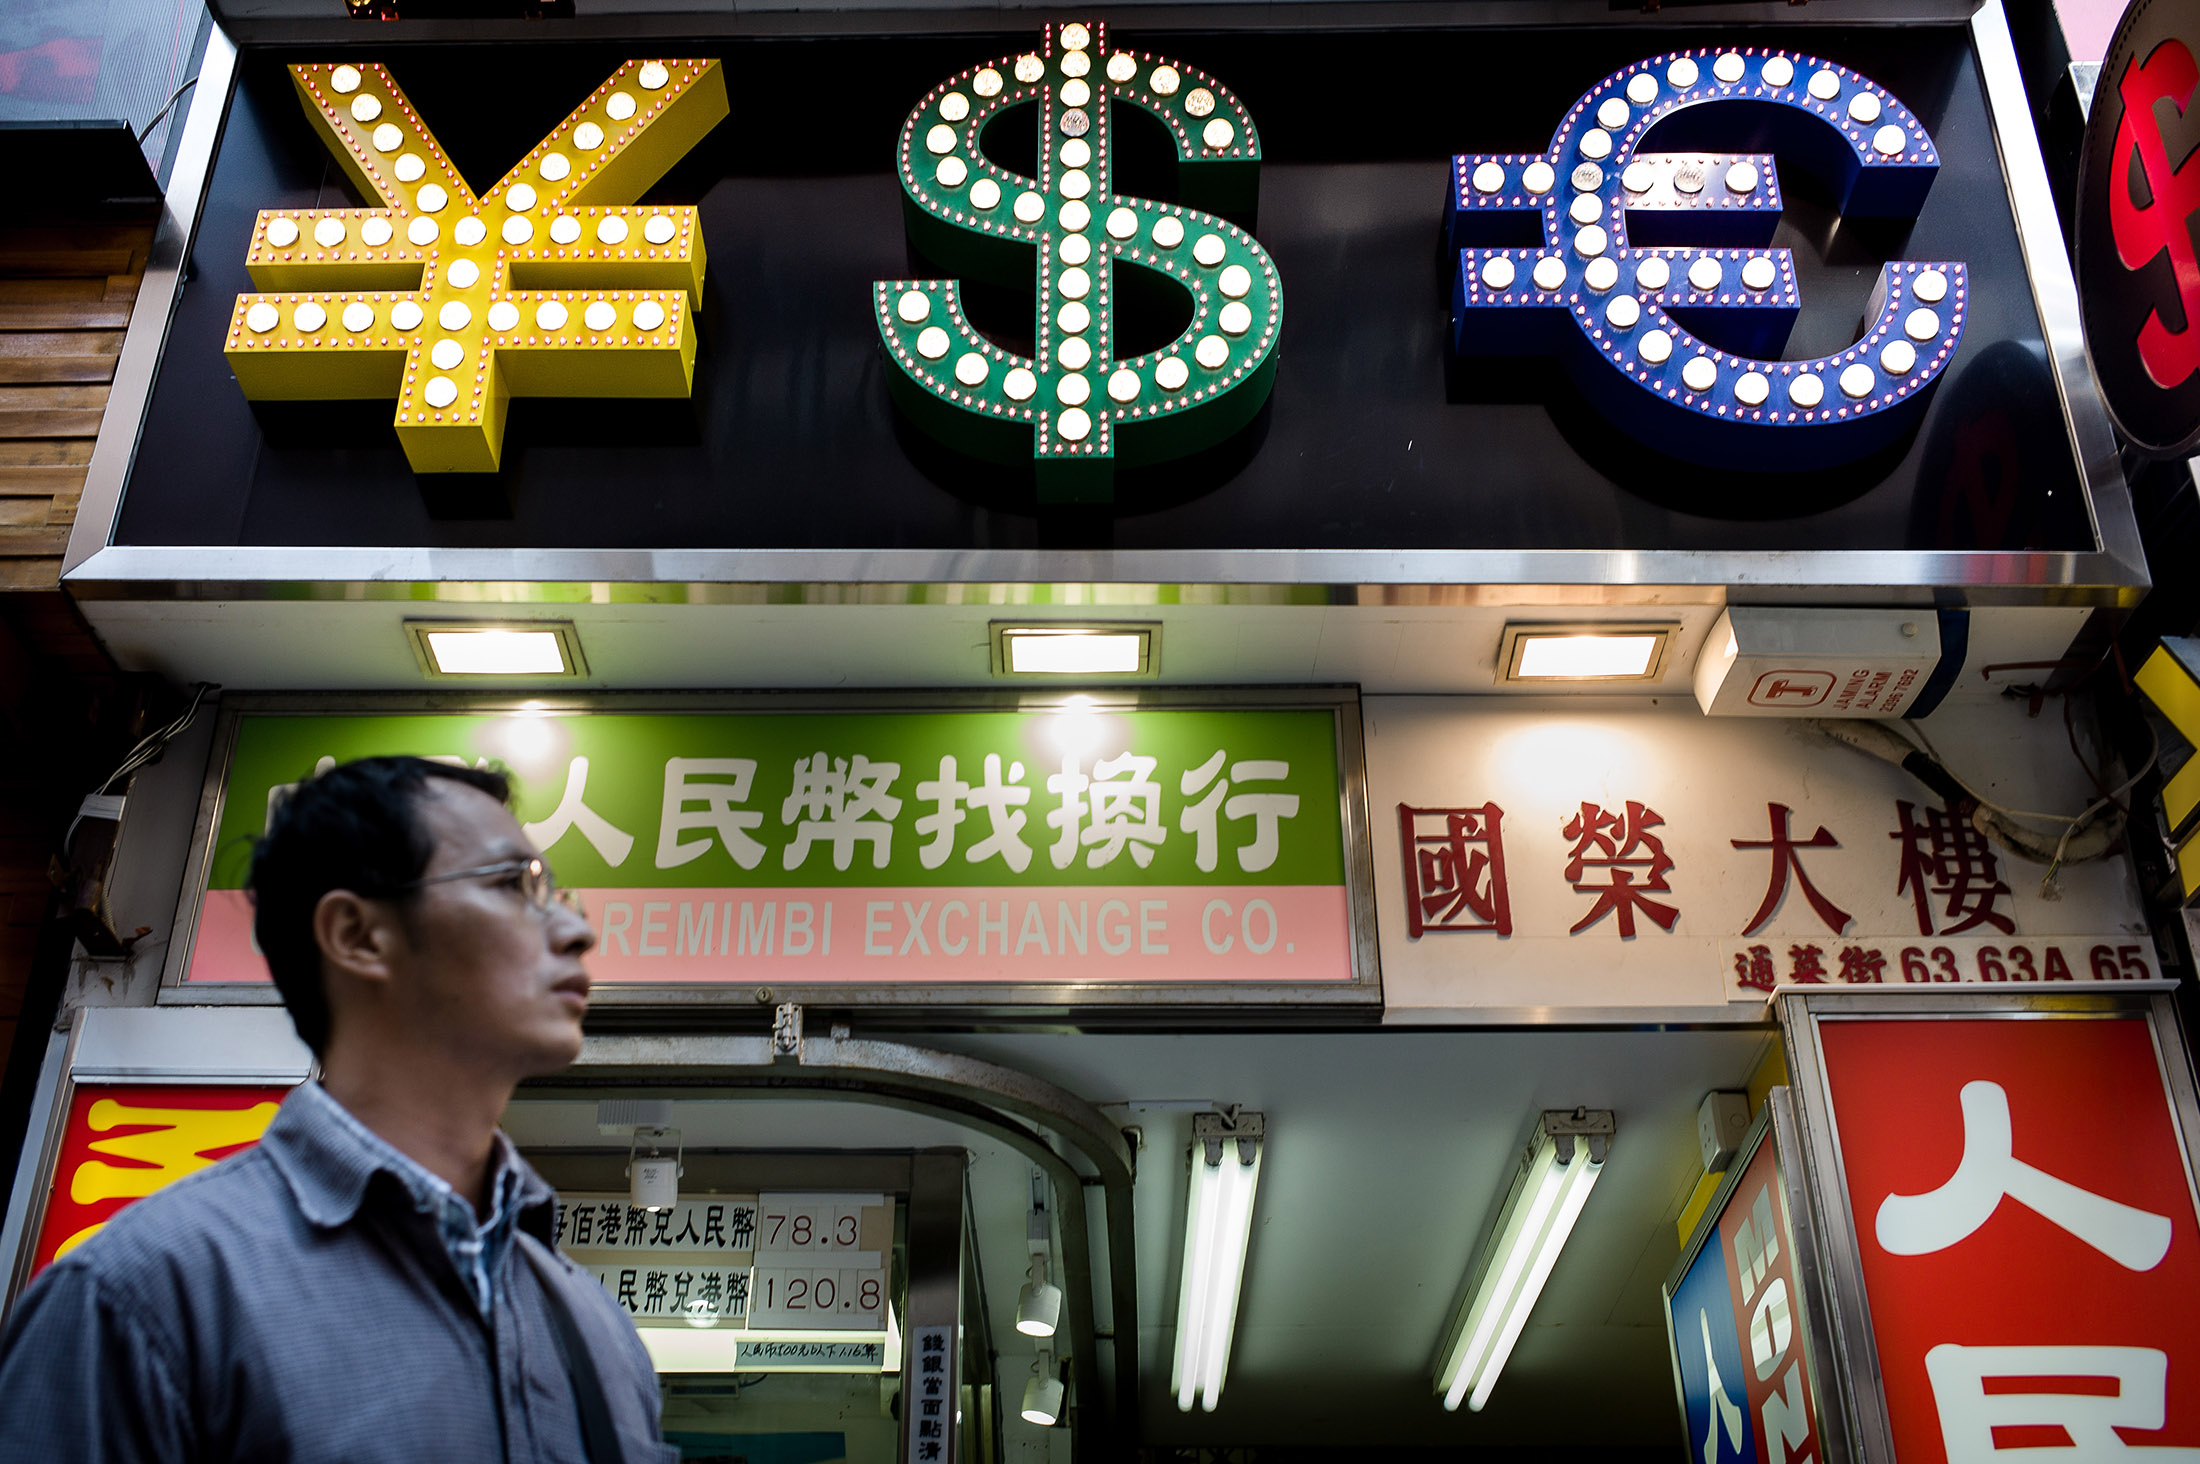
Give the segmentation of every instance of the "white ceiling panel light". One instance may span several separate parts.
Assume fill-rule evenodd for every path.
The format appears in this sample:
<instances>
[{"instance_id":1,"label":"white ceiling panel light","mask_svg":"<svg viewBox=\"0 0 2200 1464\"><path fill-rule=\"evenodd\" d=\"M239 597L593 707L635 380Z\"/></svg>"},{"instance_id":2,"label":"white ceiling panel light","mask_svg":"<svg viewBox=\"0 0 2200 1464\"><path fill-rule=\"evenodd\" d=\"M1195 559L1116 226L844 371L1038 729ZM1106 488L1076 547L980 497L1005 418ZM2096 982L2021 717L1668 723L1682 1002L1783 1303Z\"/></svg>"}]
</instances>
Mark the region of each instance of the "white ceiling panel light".
<instances>
[{"instance_id":1,"label":"white ceiling panel light","mask_svg":"<svg viewBox=\"0 0 2200 1464\"><path fill-rule=\"evenodd\" d=\"M1508 624L1503 634L1498 665L1500 682L1516 684L1633 681L1654 681L1660 676L1675 627L1669 624L1619 624Z\"/></svg>"},{"instance_id":2,"label":"white ceiling panel light","mask_svg":"<svg viewBox=\"0 0 2200 1464\"><path fill-rule=\"evenodd\" d=\"M1607 1160L1615 1125L1610 1111L1580 1109L1542 1113L1484 1249L1476 1261L1470 1286L1455 1312L1437 1356L1434 1384L1446 1410L1456 1410L1463 1400L1472 1411L1482 1410Z\"/></svg>"},{"instance_id":3,"label":"white ceiling panel light","mask_svg":"<svg viewBox=\"0 0 2200 1464\"><path fill-rule=\"evenodd\" d=\"M991 622L992 671L996 677L1021 678L1073 677L1109 680L1144 680L1157 676L1160 627L1157 623L1082 621L998 622Z\"/></svg>"},{"instance_id":4,"label":"white ceiling panel light","mask_svg":"<svg viewBox=\"0 0 2200 1464\"><path fill-rule=\"evenodd\" d=\"M405 621L406 633L423 673L432 679L491 677L538 679L583 677L588 673L576 630L569 620L479 620Z\"/></svg>"},{"instance_id":5,"label":"white ceiling panel light","mask_svg":"<svg viewBox=\"0 0 2200 1464\"><path fill-rule=\"evenodd\" d=\"M1219 1402L1235 1327L1265 1136L1264 1115L1233 1110L1203 1114L1194 1117L1189 1198L1171 1390L1180 1410L1189 1412L1196 1399L1201 1410L1212 1412Z\"/></svg>"}]
</instances>

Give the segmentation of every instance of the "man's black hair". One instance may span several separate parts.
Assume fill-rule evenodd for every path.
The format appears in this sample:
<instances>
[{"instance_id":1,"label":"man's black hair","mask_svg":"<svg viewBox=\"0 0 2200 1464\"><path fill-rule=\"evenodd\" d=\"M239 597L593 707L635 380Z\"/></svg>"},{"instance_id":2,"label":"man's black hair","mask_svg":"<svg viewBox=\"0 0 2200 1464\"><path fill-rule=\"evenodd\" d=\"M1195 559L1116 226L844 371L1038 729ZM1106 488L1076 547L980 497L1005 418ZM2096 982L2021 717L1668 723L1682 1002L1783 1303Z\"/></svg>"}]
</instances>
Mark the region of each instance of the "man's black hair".
<instances>
[{"instance_id":1,"label":"man's black hair","mask_svg":"<svg viewBox=\"0 0 2200 1464\"><path fill-rule=\"evenodd\" d=\"M512 789L505 771L465 767L410 756L360 758L303 781L277 803L264 836L256 842L247 888L255 906L254 936L303 1042L320 1057L330 1031L330 1012L313 924L318 901L331 890L347 890L369 898L394 898L422 876L434 854L434 842L420 815L420 800L431 779L444 779L477 789L506 804Z\"/></svg>"}]
</instances>

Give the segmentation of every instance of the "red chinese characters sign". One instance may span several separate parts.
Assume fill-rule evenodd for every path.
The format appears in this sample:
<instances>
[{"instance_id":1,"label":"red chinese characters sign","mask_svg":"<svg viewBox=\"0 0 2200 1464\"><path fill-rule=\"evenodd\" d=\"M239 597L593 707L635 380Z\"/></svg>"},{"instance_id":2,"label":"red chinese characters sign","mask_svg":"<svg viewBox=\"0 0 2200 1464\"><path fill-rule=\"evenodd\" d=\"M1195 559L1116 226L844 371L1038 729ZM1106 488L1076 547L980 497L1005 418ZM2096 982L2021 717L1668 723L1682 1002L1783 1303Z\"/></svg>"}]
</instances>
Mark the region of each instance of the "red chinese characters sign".
<instances>
[{"instance_id":1,"label":"red chinese characters sign","mask_svg":"<svg viewBox=\"0 0 2200 1464\"><path fill-rule=\"evenodd\" d=\"M1898 1464L1983 1464L1990 1460L2200 1458L2200 1225L2147 1022L2131 1019L1823 1021L1818 1028Z\"/></svg>"},{"instance_id":2,"label":"red chinese characters sign","mask_svg":"<svg viewBox=\"0 0 2200 1464\"><path fill-rule=\"evenodd\" d=\"M87 1086L76 1089L61 1142L34 1260L34 1273L81 1244L131 1202L254 1144L269 1125L288 1088L171 1086Z\"/></svg>"}]
</instances>

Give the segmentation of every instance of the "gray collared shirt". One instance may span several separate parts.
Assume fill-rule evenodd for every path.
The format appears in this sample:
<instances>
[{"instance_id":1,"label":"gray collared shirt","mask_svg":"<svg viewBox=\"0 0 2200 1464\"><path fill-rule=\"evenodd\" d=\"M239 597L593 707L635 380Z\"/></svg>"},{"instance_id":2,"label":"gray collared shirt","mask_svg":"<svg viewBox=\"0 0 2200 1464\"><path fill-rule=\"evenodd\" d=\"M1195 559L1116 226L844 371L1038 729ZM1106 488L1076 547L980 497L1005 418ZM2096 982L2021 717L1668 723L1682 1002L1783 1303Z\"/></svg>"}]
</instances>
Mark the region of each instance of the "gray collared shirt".
<instances>
[{"instance_id":1,"label":"gray collared shirt","mask_svg":"<svg viewBox=\"0 0 2200 1464\"><path fill-rule=\"evenodd\" d=\"M289 1464L414 1464L423 1459L579 1464L587 1460L574 1390L547 1308L544 1285L556 1286L589 1349L622 1444L623 1464L662 1464L678 1454L659 1441L656 1375L629 1320L595 1281L550 1247L554 1193L502 1139L490 1221L476 1227L469 1204L453 1194L473 1234L445 1237L457 1218L415 1166L354 1121L315 1084L290 1095L259 1145L125 1208L94 1237L48 1268L19 1300L0 1348L0 1461L285 1462Z\"/></svg>"}]
</instances>

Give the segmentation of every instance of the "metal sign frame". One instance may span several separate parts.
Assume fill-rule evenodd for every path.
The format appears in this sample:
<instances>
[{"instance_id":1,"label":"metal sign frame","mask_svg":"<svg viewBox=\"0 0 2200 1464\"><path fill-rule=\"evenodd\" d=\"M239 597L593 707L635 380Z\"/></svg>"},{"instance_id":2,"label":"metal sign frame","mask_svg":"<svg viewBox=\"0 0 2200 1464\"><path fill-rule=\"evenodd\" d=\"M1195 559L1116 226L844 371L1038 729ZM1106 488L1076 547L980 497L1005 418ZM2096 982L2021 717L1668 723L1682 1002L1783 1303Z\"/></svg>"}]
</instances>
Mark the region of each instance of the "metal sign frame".
<instances>
[{"instance_id":1,"label":"metal sign frame","mask_svg":"<svg viewBox=\"0 0 2200 1464\"><path fill-rule=\"evenodd\" d=\"M1094 690L838 694L570 694L548 697L442 694L340 695L234 695L223 698L197 810L189 855L157 999L162 1004L271 1006L281 1000L272 985L186 985L183 978L195 943L239 729L248 715L490 715L524 708L531 715L586 715L599 712L792 714L975 711L1052 711L1073 695L1096 711L1221 710L1316 710L1333 716L1352 980L1332 982L1144 982L899 984L879 982L747 985L737 981L598 985L590 1001L596 1010L688 1010L735 1007L766 1012L783 1002L837 1009L903 1008L981 1013L1099 1007L1124 1014L1147 1008L1179 1016L1189 1007L1336 1014L1342 1009L1379 1009L1382 1002L1372 853L1368 832L1364 745L1357 690L1349 688L1263 687L1212 689L1143 687Z\"/></svg>"},{"instance_id":2,"label":"metal sign frame","mask_svg":"<svg viewBox=\"0 0 2200 1464\"><path fill-rule=\"evenodd\" d=\"M314 546L127 546L112 540L239 68L239 46L218 29L212 35L94 456L65 561L66 581L97 623L99 601L161 599L221 603L224 613L252 614L250 602L299 598L479 602L478 585L498 585L497 600L587 608L604 584L653 586L651 599L684 603L838 603L923 596L933 586L1006 604L1042 602L1065 586L1106 586L1140 604L1219 598L1243 604L1381 605L1462 586L1602 586L1601 604L1660 603L1659 586L1744 586L1787 602L1836 600L1860 589L1886 595L1960 586L1967 603L2132 605L2149 583L2129 491L2083 341L2077 292L2003 3L1914 3L1781 18L1783 27L1805 39L1812 24L1964 23L1970 33L2017 233L2096 542L2088 551L1817 551L1449 549L1164 550L696 549L474 549ZM1628 18L1582 0L1496 6L1394 5L1383 12L1388 24L1609 27ZM1195 7L1140 18L1155 38L1183 29L1365 27L1357 8L1314 4L1263 8ZM810 20L821 33L995 29L999 13L945 8ZM695 29L727 37L788 31L782 20L719 11ZM1711 5L1688 18L1708 26L1763 21L1761 6ZM468 20L414 32L487 38L494 23ZM330 27L294 21L282 39L330 43ZM568 34L625 30L612 18Z\"/></svg>"},{"instance_id":3,"label":"metal sign frame","mask_svg":"<svg viewBox=\"0 0 2200 1464\"><path fill-rule=\"evenodd\" d=\"M1848 1402L1855 1464L1897 1464L1882 1374L1864 1283L1859 1232L1852 1209L1818 1028L1828 1021L2077 1020L2144 1018L2148 1026L2195 1213L2200 1213L2200 1183L2195 1183L2193 1136L2200 1133L2200 1104L2169 982L2152 982L2143 990L2031 995L2003 990L1936 990L1929 993L1790 992L1776 998L1777 1013L1799 1120L1797 1155L1831 1304L1827 1318L1833 1334L1829 1358L1840 1375L1838 1390Z\"/></svg>"}]
</instances>

